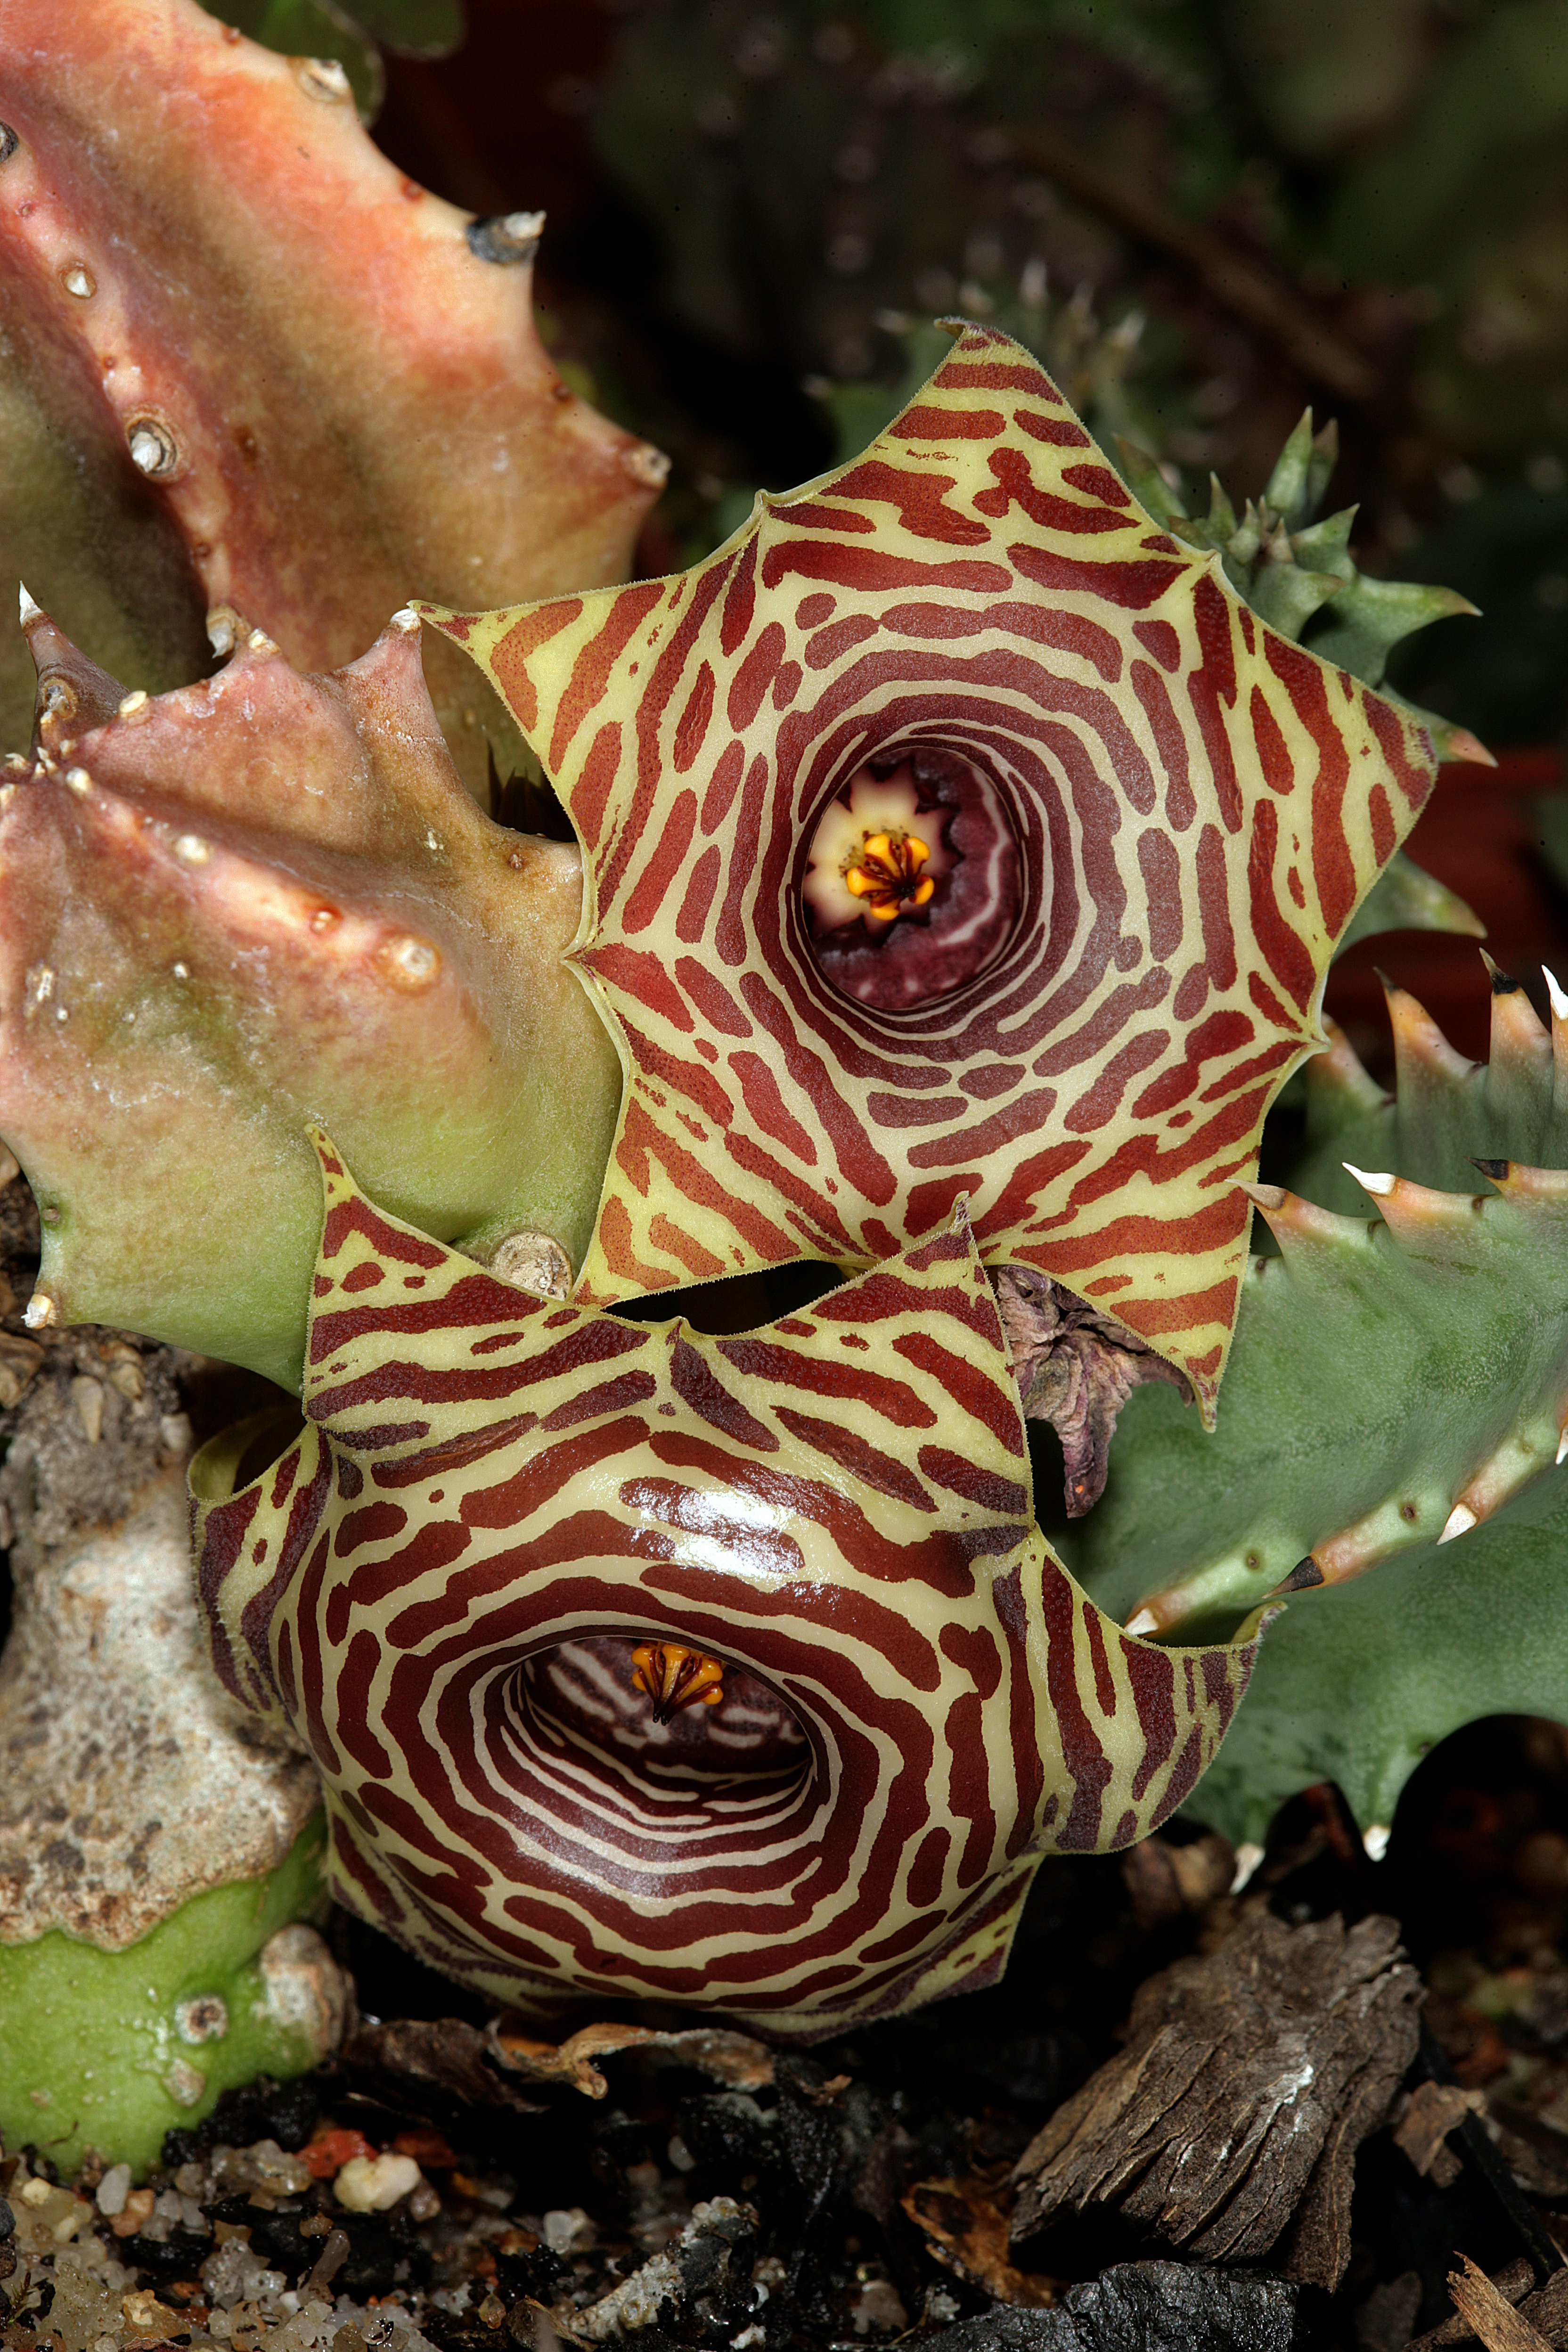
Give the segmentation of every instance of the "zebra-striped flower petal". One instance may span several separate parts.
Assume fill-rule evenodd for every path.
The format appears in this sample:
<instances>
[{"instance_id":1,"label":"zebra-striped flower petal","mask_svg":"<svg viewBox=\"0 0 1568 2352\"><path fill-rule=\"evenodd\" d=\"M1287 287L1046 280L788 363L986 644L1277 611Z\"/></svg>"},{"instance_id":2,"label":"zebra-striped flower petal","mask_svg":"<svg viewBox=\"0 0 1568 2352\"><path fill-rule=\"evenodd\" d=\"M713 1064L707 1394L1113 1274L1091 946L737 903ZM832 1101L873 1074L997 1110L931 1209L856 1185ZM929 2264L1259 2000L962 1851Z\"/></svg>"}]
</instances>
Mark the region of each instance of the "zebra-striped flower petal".
<instances>
[{"instance_id":1,"label":"zebra-striped flower petal","mask_svg":"<svg viewBox=\"0 0 1568 2352\"><path fill-rule=\"evenodd\" d=\"M763 498L748 527L689 574L491 614L428 615L472 653L509 701L570 810L587 856L587 905L574 959L619 1038L628 1085L581 1297L605 1302L799 1256L864 1265L938 1228L965 1195L985 1257L1026 1261L1112 1314L1188 1374L1209 1416L1235 1316L1263 1113L1290 1068L1319 1045L1321 981L1333 946L1430 790L1435 761L1426 734L1383 699L1259 623L1227 586L1215 554L1181 546L1142 510L1027 352L990 329L969 326L921 394L859 460L783 499ZM841 881L841 920L821 913Z\"/></svg>"},{"instance_id":2,"label":"zebra-striped flower petal","mask_svg":"<svg viewBox=\"0 0 1568 2352\"><path fill-rule=\"evenodd\" d=\"M1256 1647L1164 1651L1129 1637L1066 1576L1034 1527L1026 1432L995 1307L965 1220L755 1334L718 1339L526 1295L371 1205L322 1138L328 1206L312 1307L303 1428L259 1475L236 1486L254 1430L214 1441L193 1466L199 1585L219 1677L243 1701L291 1721L323 1775L336 1894L443 1969L510 2001L545 2003L581 1992L697 2000L806 2035L991 1979L1001 1969L1026 1883L1045 1853L1124 1845L1174 1810L1215 1752L1249 1674ZM723 1697L658 1717L647 1694L658 1663L681 1652L722 1673Z\"/></svg>"}]
</instances>

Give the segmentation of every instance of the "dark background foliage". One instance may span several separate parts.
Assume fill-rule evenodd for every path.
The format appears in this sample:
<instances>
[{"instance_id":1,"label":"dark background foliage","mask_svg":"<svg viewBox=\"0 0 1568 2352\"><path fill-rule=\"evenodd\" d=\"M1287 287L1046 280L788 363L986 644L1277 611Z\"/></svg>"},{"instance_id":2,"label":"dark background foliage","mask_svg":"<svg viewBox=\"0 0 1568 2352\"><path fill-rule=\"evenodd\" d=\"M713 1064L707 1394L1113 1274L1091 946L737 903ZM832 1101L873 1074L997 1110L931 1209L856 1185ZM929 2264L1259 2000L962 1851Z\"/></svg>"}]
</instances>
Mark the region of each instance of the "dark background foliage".
<instances>
[{"instance_id":1,"label":"dark background foliage","mask_svg":"<svg viewBox=\"0 0 1568 2352\"><path fill-rule=\"evenodd\" d=\"M387 52L360 73L385 77L375 136L413 174L476 213L548 210L539 282L548 336L600 404L669 449L673 479L642 550L650 570L688 560L734 525L754 485L792 485L881 420L910 363L910 330L953 310L993 317L1039 348L1102 433L1131 432L1194 487L1214 467L1237 498L1256 492L1302 405L1339 416L1344 450L1335 497L1361 501L1357 541L1366 568L1456 584L1484 608L1485 621L1445 623L1404 653L1399 683L1500 745L1555 743L1568 718L1568 0L468 0L466 37L441 58ZM357 1L356 14L377 37L428 49L457 28L434 0ZM246 27L303 47L307 0L271 0L246 15Z\"/></svg>"}]
</instances>

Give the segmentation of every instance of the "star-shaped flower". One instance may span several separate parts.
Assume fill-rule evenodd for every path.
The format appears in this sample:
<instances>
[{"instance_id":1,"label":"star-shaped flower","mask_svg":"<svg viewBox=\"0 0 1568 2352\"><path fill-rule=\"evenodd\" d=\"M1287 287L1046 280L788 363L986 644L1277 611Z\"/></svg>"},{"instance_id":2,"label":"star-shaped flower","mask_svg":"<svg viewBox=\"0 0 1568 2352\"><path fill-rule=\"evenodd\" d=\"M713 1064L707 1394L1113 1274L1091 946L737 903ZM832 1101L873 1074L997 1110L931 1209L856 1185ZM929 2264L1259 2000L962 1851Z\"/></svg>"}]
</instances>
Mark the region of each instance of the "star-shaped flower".
<instances>
[{"instance_id":1,"label":"star-shaped flower","mask_svg":"<svg viewBox=\"0 0 1568 2352\"><path fill-rule=\"evenodd\" d=\"M696 2000L795 2032L893 2011L998 1973L1032 1873L1045 1853L1126 1845L1183 1802L1229 1724L1257 1649L1158 1650L1123 1633L1063 1571L1034 1525L1026 1429L995 1304L964 1221L762 1330L721 1339L529 1296L371 1203L322 1136L326 1201L303 1391L308 1423L272 1462L251 1423L216 1438L193 1464L198 1585L218 1675L237 1698L292 1723L324 1777L335 1892L439 1967L508 2001L610 1996ZM659 1706L691 1657L690 1706Z\"/></svg>"},{"instance_id":2,"label":"star-shaped flower","mask_svg":"<svg viewBox=\"0 0 1568 2352\"><path fill-rule=\"evenodd\" d=\"M510 704L571 813L587 856L586 908L573 957L620 1041L627 1090L580 1297L603 1302L802 1256L861 1266L941 1228L964 1196L985 1256L1030 1264L1111 1314L1188 1374L1209 1415L1234 1320L1260 1129L1269 1100L1302 1055L1319 1048L1321 983L1335 941L1424 802L1436 769L1429 739L1393 706L1261 624L1228 587L1214 554L1180 546L1137 505L1030 354L996 331L970 325L917 399L858 460L784 498L762 498L747 528L689 574L485 614L428 614L474 655ZM877 810L839 862L845 883L875 834L922 841L946 868L928 901L880 924L825 922L806 893L817 833L868 793Z\"/></svg>"}]
</instances>

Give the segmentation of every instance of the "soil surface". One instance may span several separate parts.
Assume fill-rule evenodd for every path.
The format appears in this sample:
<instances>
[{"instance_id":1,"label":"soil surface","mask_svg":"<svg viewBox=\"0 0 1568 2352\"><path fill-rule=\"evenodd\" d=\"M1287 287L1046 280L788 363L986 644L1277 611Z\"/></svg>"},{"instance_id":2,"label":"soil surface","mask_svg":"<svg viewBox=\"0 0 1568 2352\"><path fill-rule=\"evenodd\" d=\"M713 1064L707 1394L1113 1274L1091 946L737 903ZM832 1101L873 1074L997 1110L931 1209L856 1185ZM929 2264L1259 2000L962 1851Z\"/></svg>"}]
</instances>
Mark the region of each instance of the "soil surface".
<instances>
[{"instance_id":1,"label":"soil surface","mask_svg":"<svg viewBox=\"0 0 1568 2352\"><path fill-rule=\"evenodd\" d=\"M1333 1790L1314 1790L1282 1812L1261 1863L1184 1823L1121 1857L1054 1863L1042 1872L1005 1984L800 2053L773 2050L712 2020L640 2010L563 2019L557 2045L476 2005L354 1921L336 1922L337 1951L357 1982L359 2018L340 2056L300 2082L233 2095L201 2129L169 2135L163 2170L142 2189L96 2163L58 2182L44 2147L7 2152L0 2169L0 2332L11 2352L109 2352L168 2344L200 2352L489 2352L606 2344L752 2352L914 2342L941 2352L1145 2352L1145 2347L1343 2347L1352 2352L1473 2341L1525 2352L1568 2338L1568 1733L1533 1719L1503 1719L1457 1735L1415 1776L1382 1861L1369 1859Z\"/></svg>"}]
</instances>

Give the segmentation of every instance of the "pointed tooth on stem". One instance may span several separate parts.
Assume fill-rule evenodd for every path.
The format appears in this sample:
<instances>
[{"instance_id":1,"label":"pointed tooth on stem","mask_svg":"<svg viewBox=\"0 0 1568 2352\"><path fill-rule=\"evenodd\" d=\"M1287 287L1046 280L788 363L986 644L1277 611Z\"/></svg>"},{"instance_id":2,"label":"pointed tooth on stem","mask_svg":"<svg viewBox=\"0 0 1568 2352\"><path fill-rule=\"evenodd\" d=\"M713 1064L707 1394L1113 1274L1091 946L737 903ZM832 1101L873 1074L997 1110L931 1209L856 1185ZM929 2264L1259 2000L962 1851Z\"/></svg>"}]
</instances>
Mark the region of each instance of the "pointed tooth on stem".
<instances>
[{"instance_id":1,"label":"pointed tooth on stem","mask_svg":"<svg viewBox=\"0 0 1568 2352\"><path fill-rule=\"evenodd\" d=\"M1531 1072L1544 1066L1552 1051L1551 1038L1521 983L1500 969L1485 950L1480 951L1489 974L1491 990L1489 1059L1495 1072L1523 1065Z\"/></svg>"},{"instance_id":2,"label":"pointed tooth on stem","mask_svg":"<svg viewBox=\"0 0 1568 2352\"><path fill-rule=\"evenodd\" d=\"M1435 1076L1458 1082L1468 1078L1478 1066L1458 1052L1448 1042L1435 1021L1413 994L1384 979L1385 1001L1394 1034L1398 1087L1403 1087L1408 1078L1419 1079Z\"/></svg>"},{"instance_id":3,"label":"pointed tooth on stem","mask_svg":"<svg viewBox=\"0 0 1568 2352\"><path fill-rule=\"evenodd\" d=\"M206 614L205 628L209 644L215 656L226 660L251 633L249 622L232 606L221 604L211 608Z\"/></svg>"},{"instance_id":4,"label":"pointed tooth on stem","mask_svg":"<svg viewBox=\"0 0 1568 2352\"><path fill-rule=\"evenodd\" d=\"M1381 1200L1391 1196L1394 1192L1399 1180L1389 1171L1366 1171L1345 1160L1341 1166L1371 1195Z\"/></svg>"},{"instance_id":5,"label":"pointed tooth on stem","mask_svg":"<svg viewBox=\"0 0 1568 2352\"><path fill-rule=\"evenodd\" d=\"M1242 1187L1262 1215L1288 1259L1296 1249L1327 1246L1363 1251L1369 1245L1365 1221L1326 1210L1279 1186L1248 1183Z\"/></svg>"},{"instance_id":6,"label":"pointed tooth on stem","mask_svg":"<svg viewBox=\"0 0 1568 2352\"><path fill-rule=\"evenodd\" d=\"M23 590L19 598L22 625L36 673L34 744L58 753L68 747L68 740L113 718L127 691L121 683L83 654L41 607Z\"/></svg>"},{"instance_id":7,"label":"pointed tooth on stem","mask_svg":"<svg viewBox=\"0 0 1568 2352\"><path fill-rule=\"evenodd\" d=\"M1455 1504L1436 1540L1439 1546L1448 1543L1471 1529L1479 1523L1477 1513L1462 1500Z\"/></svg>"},{"instance_id":8,"label":"pointed tooth on stem","mask_svg":"<svg viewBox=\"0 0 1568 2352\"><path fill-rule=\"evenodd\" d=\"M18 582L19 623L24 631L27 630L37 622L46 617L41 607L31 595L25 583Z\"/></svg>"},{"instance_id":9,"label":"pointed tooth on stem","mask_svg":"<svg viewBox=\"0 0 1568 2352\"><path fill-rule=\"evenodd\" d=\"M1487 1196L1458 1192L1426 1186L1397 1176L1391 1182L1372 1184L1366 1178L1360 1179L1377 1192L1383 1219L1402 1245L1432 1244L1445 1237L1462 1236L1468 1242L1475 1235L1477 1217L1484 1211Z\"/></svg>"},{"instance_id":10,"label":"pointed tooth on stem","mask_svg":"<svg viewBox=\"0 0 1568 2352\"><path fill-rule=\"evenodd\" d=\"M1507 1501L1538 1475L1546 1466L1548 1447L1556 1433L1558 1450L1561 1446L1561 1434L1555 1432L1555 1416L1542 1415L1512 1431L1486 1460L1474 1471L1456 1501L1449 1526L1462 1510L1469 1514L1469 1526L1489 1519ZM1439 1540L1448 1539L1447 1528Z\"/></svg>"},{"instance_id":11,"label":"pointed tooth on stem","mask_svg":"<svg viewBox=\"0 0 1568 2352\"><path fill-rule=\"evenodd\" d=\"M1472 1162L1505 1197L1514 1202L1555 1204L1568 1202L1568 1170L1539 1167L1523 1162L1495 1159L1477 1159Z\"/></svg>"}]
</instances>

